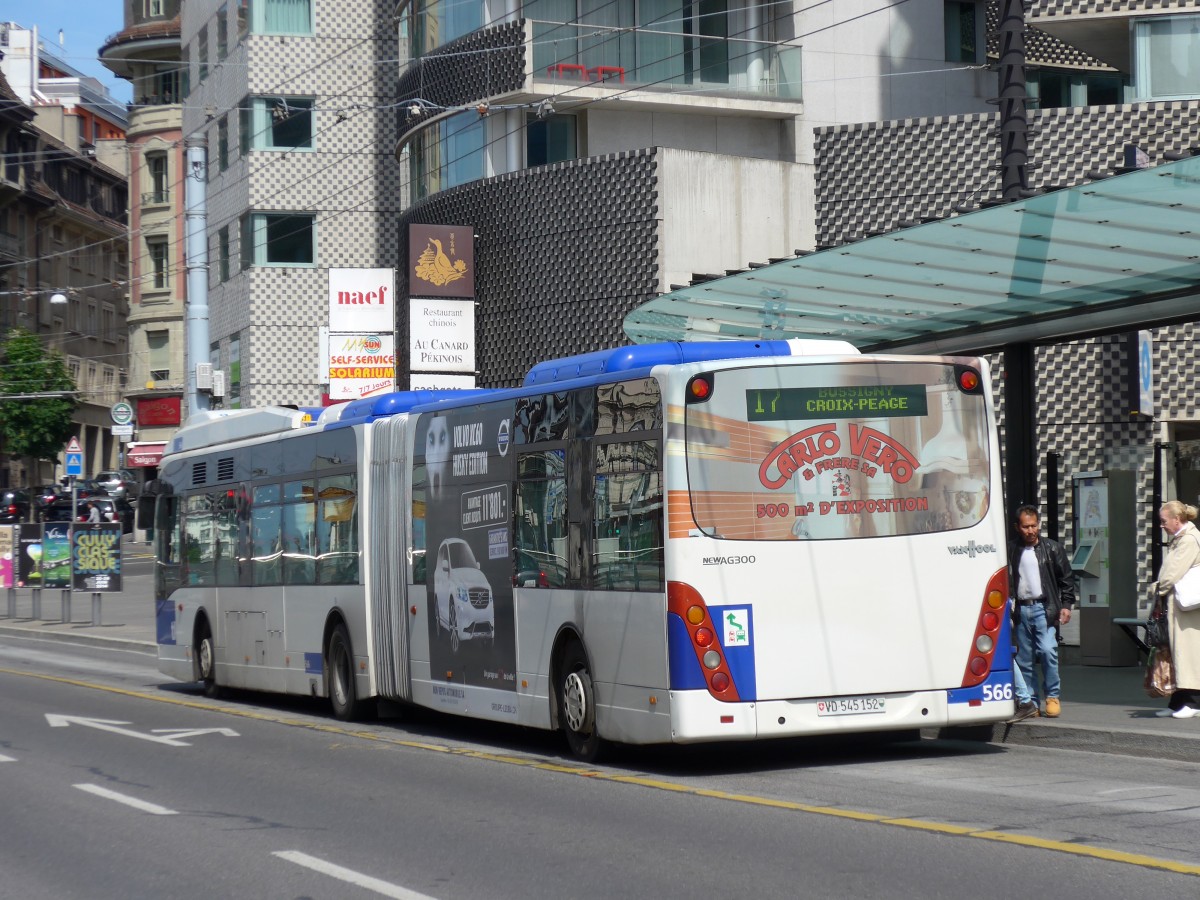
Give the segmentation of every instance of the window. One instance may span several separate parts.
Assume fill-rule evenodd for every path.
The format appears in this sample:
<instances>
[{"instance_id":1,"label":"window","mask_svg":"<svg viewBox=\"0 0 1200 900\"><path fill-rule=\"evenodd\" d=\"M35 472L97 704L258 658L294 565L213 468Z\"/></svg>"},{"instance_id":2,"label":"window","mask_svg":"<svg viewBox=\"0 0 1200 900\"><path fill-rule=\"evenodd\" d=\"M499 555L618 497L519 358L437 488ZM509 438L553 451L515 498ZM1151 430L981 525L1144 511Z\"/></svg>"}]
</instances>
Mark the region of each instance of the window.
<instances>
[{"instance_id":1,"label":"window","mask_svg":"<svg viewBox=\"0 0 1200 900\"><path fill-rule=\"evenodd\" d=\"M165 330L147 332L149 379L156 382L160 381L169 382L170 378L169 331Z\"/></svg>"},{"instance_id":2,"label":"window","mask_svg":"<svg viewBox=\"0 0 1200 900\"><path fill-rule=\"evenodd\" d=\"M114 342L117 340L116 320L116 312L113 306L109 304L104 304L101 310L102 335L104 340Z\"/></svg>"},{"instance_id":3,"label":"window","mask_svg":"<svg viewBox=\"0 0 1200 900\"><path fill-rule=\"evenodd\" d=\"M249 27L250 15L249 4L250 0L236 0L237 30L237 37L239 42L245 38L249 32Z\"/></svg>"},{"instance_id":4,"label":"window","mask_svg":"<svg viewBox=\"0 0 1200 900\"><path fill-rule=\"evenodd\" d=\"M222 226L218 232L218 255L219 265L218 269L220 282L228 281L230 277L230 245L229 226Z\"/></svg>"},{"instance_id":5,"label":"window","mask_svg":"<svg viewBox=\"0 0 1200 900\"><path fill-rule=\"evenodd\" d=\"M179 95L181 99L187 97L190 93L190 49L188 45L184 45L182 49L180 68L181 82Z\"/></svg>"},{"instance_id":6,"label":"window","mask_svg":"<svg viewBox=\"0 0 1200 900\"><path fill-rule=\"evenodd\" d=\"M254 264L252 216L248 212L239 216L239 270L244 271Z\"/></svg>"},{"instance_id":7,"label":"window","mask_svg":"<svg viewBox=\"0 0 1200 900\"><path fill-rule=\"evenodd\" d=\"M148 238L146 243L150 264L150 286L157 290L165 290L168 286L168 243L165 239L155 238Z\"/></svg>"},{"instance_id":8,"label":"window","mask_svg":"<svg viewBox=\"0 0 1200 900\"><path fill-rule=\"evenodd\" d=\"M318 513L317 528L318 550L318 581L322 584L353 584L359 581L359 560L357 490L357 477L354 473L321 478L318 482Z\"/></svg>"},{"instance_id":9,"label":"window","mask_svg":"<svg viewBox=\"0 0 1200 900\"><path fill-rule=\"evenodd\" d=\"M315 568L316 560L314 487L311 480L286 482L283 486L282 526L281 531L284 584L315 584Z\"/></svg>"},{"instance_id":10,"label":"window","mask_svg":"<svg viewBox=\"0 0 1200 900\"><path fill-rule=\"evenodd\" d=\"M218 10L217 15L217 59L221 60L225 59L228 53L228 11L227 4L222 3Z\"/></svg>"},{"instance_id":11,"label":"window","mask_svg":"<svg viewBox=\"0 0 1200 900\"><path fill-rule=\"evenodd\" d=\"M526 118L526 166L533 167L576 158L578 156L576 138L576 117L567 115L555 115L540 120L536 115L528 114Z\"/></svg>"},{"instance_id":12,"label":"window","mask_svg":"<svg viewBox=\"0 0 1200 900\"><path fill-rule=\"evenodd\" d=\"M257 0L252 5L253 31L258 34L292 34L305 35L312 34L312 0Z\"/></svg>"},{"instance_id":13,"label":"window","mask_svg":"<svg viewBox=\"0 0 1200 900\"><path fill-rule=\"evenodd\" d=\"M164 0L146 0L145 7L145 15L150 18L160 17L164 15Z\"/></svg>"},{"instance_id":14,"label":"window","mask_svg":"<svg viewBox=\"0 0 1200 900\"><path fill-rule=\"evenodd\" d=\"M240 115L241 121L241 142L244 152L249 149L278 150L313 149L313 116L314 102L311 98L291 97L250 97L243 102Z\"/></svg>"},{"instance_id":15,"label":"window","mask_svg":"<svg viewBox=\"0 0 1200 900\"><path fill-rule=\"evenodd\" d=\"M209 53L208 52L208 26L206 25L200 29L198 36L197 50L198 70L198 81L203 82L208 74Z\"/></svg>"},{"instance_id":16,"label":"window","mask_svg":"<svg viewBox=\"0 0 1200 900\"><path fill-rule=\"evenodd\" d=\"M217 133L217 151L219 172L223 172L228 168L229 148L229 140L228 115L223 115L218 122Z\"/></svg>"},{"instance_id":17,"label":"window","mask_svg":"<svg viewBox=\"0 0 1200 900\"><path fill-rule=\"evenodd\" d=\"M169 198L168 181L168 160L166 152L155 152L146 154L146 162L151 190L143 195L143 203L160 204L168 202Z\"/></svg>"},{"instance_id":18,"label":"window","mask_svg":"<svg viewBox=\"0 0 1200 900\"><path fill-rule=\"evenodd\" d=\"M663 581L663 494L658 441L643 440L626 442L597 444L595 448L594 513L594 537L592 571L593 586L599 589L632 591L661 589Z\"/></svg>"},{"instance_id":19,"label":"window","mask_svg":"<svg viewBox=\"0 0 1200 900\"><path fill-rule=\"evenodd\" d=\"M183 534L184 580L186 584L198 586L214 586L216 577L215 570L216 549L215 542L214 513L211 496L207 494L197 494L184 498Z\"/></svg>"},{"instance_id":20,"label":"window","mask_svg":"<svg viewBox=\"0 0 1200 900\"><path fill-rule=\"evenodd\" d=\"M518 455L518 480L515 514L515 540L514 582L517 587L561 587L568 583L567 551L568 531L566 465L566 450L550 449L544 451L525 453Z\"/></svg>"},{"instance_id":21,"label":"window","mask_svg":"<svg viewBox=\"0 0 1200 900\"><path fill-rule=\"evenodd\" d=\"M248 216L243 231L243 266L248 265L313 265L315 260L315 226L314 215L308 214L269 213L255 213ZM245 262L248 255L251 262Z\"/></svg>"},{"instance_id":22,"label":"window","mask_svg":"<svg viewBox=\"0 0 1200 900\"><path fill-rule=\"evenodd\" d=\"M944 17L945 59L950 62L982 63L977 25L977 12L976 3L969 0L949 0L945 5Z\"/></svg>"},{"instance_id":23,"label":"window","mask_svg":"<svg viewBox=\"0 0 1200 900\"><path fill-rule=\"evenodd\" d=\"M1200 15L1181 16L1157 16L1151 19L1136 20L1134 25L1135 79L1137 99L1165 99L1200 97Z\"/></svg>"},{"instance_id":24,"label":"window","mask_svg":"<svg viewBox=\"0 0 1200 900\"><path fill-rule=\"evenodd\" d=\"M250 527L252 570L252 580L255 585L280 584L282 579L282 555L281 532L282 511L279 505L280 488L278 484L258 486L254 488Z\"/></svg>"}]
</instances>

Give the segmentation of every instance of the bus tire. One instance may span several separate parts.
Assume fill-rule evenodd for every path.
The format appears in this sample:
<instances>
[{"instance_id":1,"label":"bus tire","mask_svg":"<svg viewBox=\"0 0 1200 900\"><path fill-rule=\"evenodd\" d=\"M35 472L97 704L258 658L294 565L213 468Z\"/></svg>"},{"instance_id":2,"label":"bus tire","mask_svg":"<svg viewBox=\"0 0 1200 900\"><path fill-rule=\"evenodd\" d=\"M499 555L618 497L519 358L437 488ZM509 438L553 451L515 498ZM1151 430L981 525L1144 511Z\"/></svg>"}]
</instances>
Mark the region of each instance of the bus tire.
<instances>
[{"instance_id":1,"label":"bus tire","mask_svg":"<svg viewBox=\"0 0 1200 900\"><path fill-rule=\"evenodd\" d=\"M221 689L216 680L215 667L215 646L210 627L205 623L200 634L196 649L197 664L204 695L210 698L218 698L221 694Z\"/></svg>"},{"instance_id":2,"label":"bus tire","mask_svg":"<svg viewBox=\"0 0 1200 900\"><path fill-rule=\"evenodd\" d=\"M341 721L352 721L362 716L364 704L357 698L355 677L354 660L350 639L344 624L339 623L335 626L329 640L326 659L326 677L329 696L334 717Z\"/></svg>"},{"instance_id":3,"label":"bus tire","mask_svg":"<svg viewBox=\"0 0 1200 900\"><path fill-rule=\"evenodd\" d=\"M600 736L596 723L595 694L593 682L582 645L572 641L565 649L559 669L557 689L558 717L572 755L585 762L595 762L602 756L606 744Z\"/></svg>"}]
</instances>

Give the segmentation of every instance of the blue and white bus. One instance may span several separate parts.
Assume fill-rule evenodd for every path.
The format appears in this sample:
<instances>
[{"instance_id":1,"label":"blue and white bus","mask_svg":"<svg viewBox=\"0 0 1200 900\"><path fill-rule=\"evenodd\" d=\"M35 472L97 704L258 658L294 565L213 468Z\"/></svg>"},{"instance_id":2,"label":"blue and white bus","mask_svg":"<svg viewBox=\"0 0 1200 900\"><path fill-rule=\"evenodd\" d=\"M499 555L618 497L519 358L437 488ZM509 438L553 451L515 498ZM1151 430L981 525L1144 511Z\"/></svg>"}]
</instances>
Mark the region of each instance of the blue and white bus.
<instances>
[{"instance_id":1,"label":"blue and white bus","mask_svg":"<svg viewBox=\"0 0 1200 900\"><path fill-rule=\"evenodd\" d=\"M735 740L990 723L1013 714L1003 518L996 430L986 362L973 358L863 356L842 342L766 341L642 345L538 364L517 389L390 393L310 413L281 407L196 414L175 436L145 497L155 505L157 637L161 670L215 692L224 686L329 697L336 717L353 718L380 697L468 716L563 731L574 754L592 759L606 740L633 744Z\"/></svg>"}]
</instances>

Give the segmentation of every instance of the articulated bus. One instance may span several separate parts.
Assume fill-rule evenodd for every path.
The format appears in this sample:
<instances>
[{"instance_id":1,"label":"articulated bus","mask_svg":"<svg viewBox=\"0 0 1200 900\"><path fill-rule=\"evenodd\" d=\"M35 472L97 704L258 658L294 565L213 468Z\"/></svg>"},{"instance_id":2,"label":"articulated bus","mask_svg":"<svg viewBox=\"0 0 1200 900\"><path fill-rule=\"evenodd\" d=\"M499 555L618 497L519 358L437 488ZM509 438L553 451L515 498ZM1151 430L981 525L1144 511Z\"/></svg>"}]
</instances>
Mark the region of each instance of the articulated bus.
<instances>
[{"instance_id":1,"label":"articulated bus","mask_svg":"<svg viewBox=\"0 0 1200 900\"><path fill-rule=\"evenodd\" d=\"M977 358L861 356L845 342L765 341L641 345L537 364L519 389L392 393L329 407L315 416L288 407L198 413L177 433L144 497L155 515L157 654L164 674L201 682L208 693L231 687L328 697L337 718L354 718L379 698L564 733L572 753L591 760L603 745L740 740L990 723L1012 716L1011 659L999 459L987 365Z\"/></svg>"}]
</instances>

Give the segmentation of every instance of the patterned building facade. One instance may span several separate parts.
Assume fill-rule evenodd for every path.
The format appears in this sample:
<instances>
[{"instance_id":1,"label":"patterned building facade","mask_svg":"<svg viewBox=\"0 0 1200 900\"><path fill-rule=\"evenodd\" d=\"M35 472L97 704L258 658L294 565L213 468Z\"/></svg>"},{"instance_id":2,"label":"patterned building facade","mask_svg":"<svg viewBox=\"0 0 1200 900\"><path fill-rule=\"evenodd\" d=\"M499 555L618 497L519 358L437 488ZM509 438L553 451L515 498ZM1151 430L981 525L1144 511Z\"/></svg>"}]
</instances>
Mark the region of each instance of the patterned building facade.
<instances>
[{"instance_id":1,"label":"patterned building facade","mask_svg":"<svg viewBox=\"0 0 1200 900\"><path fill-rule=\"evenodd\" d=\"M184 139L204 137L207 147L208 294L210 358L187 363L210 362L225 375L224 406L320 405L325 388L320 369L321 330L327 325L329 269L395 266L400 183L392 153L394 142L393 92L396 32L388 2L351 3L346 0L238 3L219 0L191 0L182 6L181 41L190 90L183 111Z\"/></svg>"}]
</instances>

